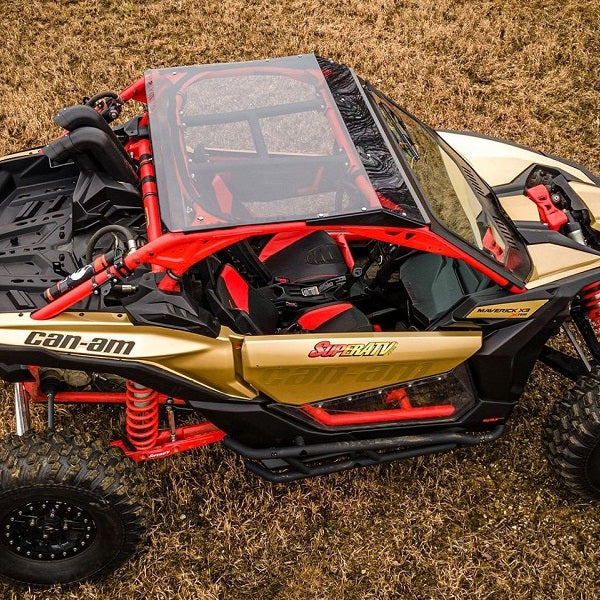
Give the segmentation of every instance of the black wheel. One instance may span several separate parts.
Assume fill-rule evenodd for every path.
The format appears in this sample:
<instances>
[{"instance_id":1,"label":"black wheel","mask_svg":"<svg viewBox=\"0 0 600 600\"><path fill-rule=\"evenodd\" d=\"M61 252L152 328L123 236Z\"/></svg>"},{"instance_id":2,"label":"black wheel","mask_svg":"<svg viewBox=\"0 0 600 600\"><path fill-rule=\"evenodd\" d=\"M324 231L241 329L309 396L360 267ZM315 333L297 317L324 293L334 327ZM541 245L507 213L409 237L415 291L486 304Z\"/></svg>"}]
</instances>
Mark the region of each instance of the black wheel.
<instances>
[{"instance_id":1,"label":"black wheel","mask_svg":"<svg viewBox=\"0 0 600 600\"><path fill-rule=\"evenodd\" d=\"M29 431L20 437L12 436L0 442L0 574L14 582L36 586L44 586L57 583L66 584L99 578L110 573L131 556L144 535L145 527L141 497L143 484L132 463L119 451L79 434L50 432L40 433Z\"/></svg>"},{"instance_id":2,"label":"black wheel","mask_svg":"<svg viewBox=\"0 0 600 600\"><path fill-rule=\"evenodd\" d=\"M544 439L548 460L554 472L564 485L579 496L590 499L600 499L600 371L596 370L591 374L580 379L575 387L571 389L567 398L557 402L549 414L544 433Z\"/></svg>"}]
</instances>

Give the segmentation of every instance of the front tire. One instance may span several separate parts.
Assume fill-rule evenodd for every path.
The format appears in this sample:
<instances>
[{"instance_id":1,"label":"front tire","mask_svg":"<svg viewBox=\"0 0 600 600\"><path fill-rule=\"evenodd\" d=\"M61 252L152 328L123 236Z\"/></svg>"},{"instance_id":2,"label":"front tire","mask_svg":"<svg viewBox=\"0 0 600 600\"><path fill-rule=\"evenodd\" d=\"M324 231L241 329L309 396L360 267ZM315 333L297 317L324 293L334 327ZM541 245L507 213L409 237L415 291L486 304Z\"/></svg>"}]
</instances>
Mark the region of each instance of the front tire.
<instances>
[{"instance_id":1,"label":"front tire","mask_svg":"<svg viewBox=\"0 0 600 600\"><path fill-rule=\"evenodd\" d=\"M132 463L121 452L81 435L52 432L36 433L28 430L22 437L12 436L0 443L0 574L16 583L37 586L74 583L99 578L112 572L133 554L145 531L144 512L140 500L143 484Z\"/></svg>"},{"instance_id":2,"label":"front tire","mask_svg":"<svg viewBox=\"0 0 600 600\"><path fill-rule=\"evenodd\" d=\"M586 499L600 499L600 372L596 371L580 379L575 387L571 389L567 398L557 402L549 414L544 433L544 439L547 457L551 467L560 481L572 492Z\"/></svg>"}]
</instances>

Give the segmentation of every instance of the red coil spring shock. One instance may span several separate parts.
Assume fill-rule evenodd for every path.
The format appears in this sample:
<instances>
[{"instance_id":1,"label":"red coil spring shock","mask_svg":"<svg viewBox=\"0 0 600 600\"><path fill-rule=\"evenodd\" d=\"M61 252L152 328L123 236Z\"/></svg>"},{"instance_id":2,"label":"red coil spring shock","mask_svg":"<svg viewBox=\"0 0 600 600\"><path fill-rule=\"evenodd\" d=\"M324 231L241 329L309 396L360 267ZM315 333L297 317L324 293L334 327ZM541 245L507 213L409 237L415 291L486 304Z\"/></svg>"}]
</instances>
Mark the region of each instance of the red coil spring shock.
<instances>
[{"instance_id":1,"label":"red coil spring shock","mask_svg":"<svg viewBox=\"0 0 600 600\"><path fill-rule=\"evenodd\" d=\"M136 450L147 450L155 446L158 435L159 411L158 392L138 383L128 380L126 383L126 431L128 438Z\"/></svg>"},{"instance_id":2,"label":"red coil spring shock","mask_svg":"<svg viewBox=\"0 0 600 600\"><path fill-rule=\"evenodd\" d=\"M581 290L583 302L593 329L599 339L600 337L600 281L595 282L587 285Z\"/></svg>"}]
</instances>

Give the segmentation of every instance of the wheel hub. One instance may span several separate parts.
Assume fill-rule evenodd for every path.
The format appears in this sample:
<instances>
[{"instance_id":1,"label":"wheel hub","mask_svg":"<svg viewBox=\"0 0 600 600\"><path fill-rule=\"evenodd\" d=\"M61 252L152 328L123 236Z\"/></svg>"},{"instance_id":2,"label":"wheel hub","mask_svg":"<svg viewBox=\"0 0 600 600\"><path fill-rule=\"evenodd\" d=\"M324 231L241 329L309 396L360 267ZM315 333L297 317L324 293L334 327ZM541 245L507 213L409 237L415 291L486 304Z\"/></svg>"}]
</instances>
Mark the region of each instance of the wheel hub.
<instances>
[{"instance_id":1,"label":"wheel hub","mask_svg":"<svg viewBox=\"0 0 600 600\"><path fill-rule=\"evenodd\" d=\"M31 559L47 561L64 559L79 554L93 542L96 532L96 525L89 513L76 505L63 501L44 500L27 503L9 513L1 523L2 539L14 553Z\"/></svg>"}]
</instances>

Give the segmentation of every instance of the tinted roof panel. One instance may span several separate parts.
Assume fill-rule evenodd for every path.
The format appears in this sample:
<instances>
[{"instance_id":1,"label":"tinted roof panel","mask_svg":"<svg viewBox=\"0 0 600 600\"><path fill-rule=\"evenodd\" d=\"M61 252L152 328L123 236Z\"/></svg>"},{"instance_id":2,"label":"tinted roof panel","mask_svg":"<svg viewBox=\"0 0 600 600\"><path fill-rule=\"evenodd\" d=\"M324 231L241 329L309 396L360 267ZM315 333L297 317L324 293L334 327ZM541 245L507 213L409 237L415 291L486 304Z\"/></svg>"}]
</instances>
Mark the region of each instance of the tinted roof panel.
<instances>
[{"instance_id":1,"label":"tinted roof panel","mask_svg":"<svg viewBox=\"0 0 600 600\"><path fill-rule=\"evenodd\" d=\"M162 217L167 228L172 231L301 220L369 213L383 209L410 212L409 216L419 218L416 206L412 206L401 175L389 153L365 104L352 73L344 67L319 60L313 54L271 60L151 70L145 74L153 149Z\"/></svg>"}]
</instances>

